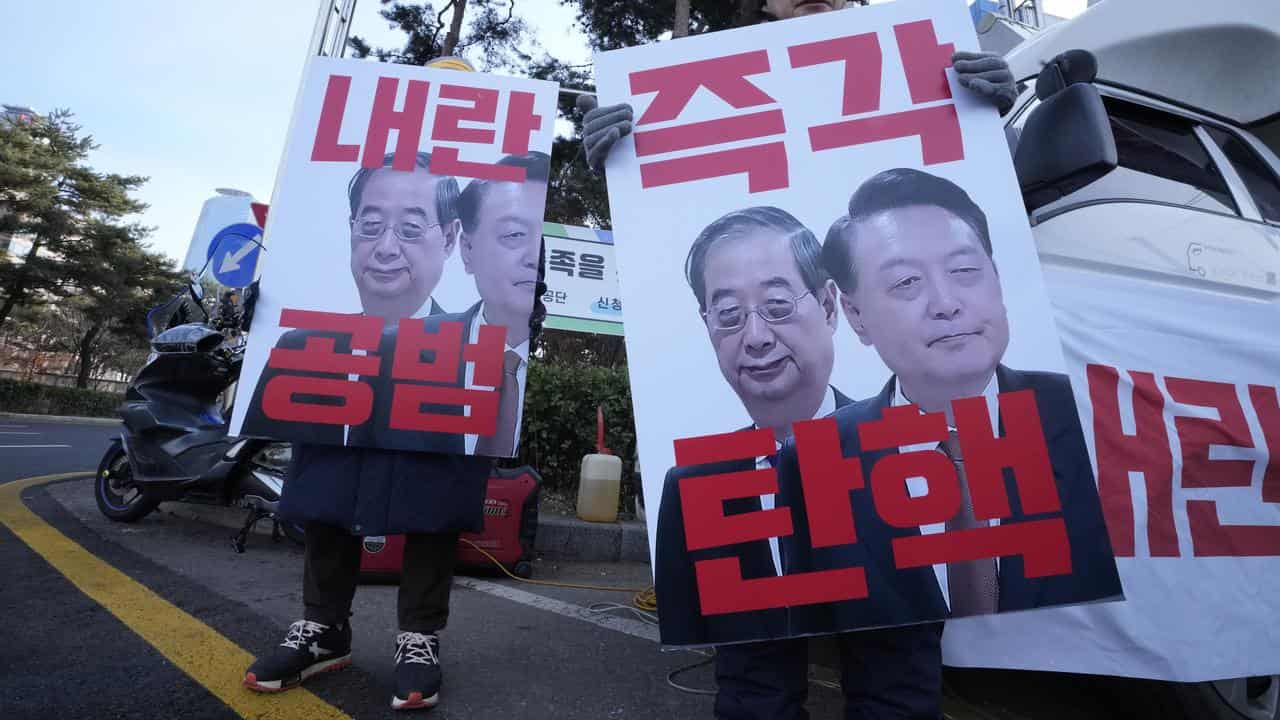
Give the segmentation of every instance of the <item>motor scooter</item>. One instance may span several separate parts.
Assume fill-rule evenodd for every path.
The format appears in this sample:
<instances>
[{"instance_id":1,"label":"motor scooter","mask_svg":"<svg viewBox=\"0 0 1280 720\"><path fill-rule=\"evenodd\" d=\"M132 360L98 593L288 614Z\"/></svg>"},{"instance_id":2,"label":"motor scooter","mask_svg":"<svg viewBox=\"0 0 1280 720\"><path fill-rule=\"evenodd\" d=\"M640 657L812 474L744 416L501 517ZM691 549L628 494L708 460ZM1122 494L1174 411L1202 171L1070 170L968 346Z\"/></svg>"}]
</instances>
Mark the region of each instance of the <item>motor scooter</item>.
<instances>
[{"instance_id":1,"label":"motor scooter","mask_svg":"<svg viewBox=\"0 0 1280 720\"><path fill-rule=\"evenodd\" d=\"M185 292L150 312L147 321L152 353L127 388L124 402L118 410L123 420L123 431L109 446L97 470L94 493L101 513L118 522L137 522L163 502L173 501L245 508L248 512L240 532L232 539L234 551L242 554L251 529L262 520L271 519L273 540L285 536L301 544L304 532L300 526L278 521L275 516L290 455L290 444L266 440L229 437L230 411L221 403L225 392L239 377L244 351L242 328L244 319L231 303L222 303L215 318L204 309L202 287L193 281Z\"/></svg>"}]
</instances>

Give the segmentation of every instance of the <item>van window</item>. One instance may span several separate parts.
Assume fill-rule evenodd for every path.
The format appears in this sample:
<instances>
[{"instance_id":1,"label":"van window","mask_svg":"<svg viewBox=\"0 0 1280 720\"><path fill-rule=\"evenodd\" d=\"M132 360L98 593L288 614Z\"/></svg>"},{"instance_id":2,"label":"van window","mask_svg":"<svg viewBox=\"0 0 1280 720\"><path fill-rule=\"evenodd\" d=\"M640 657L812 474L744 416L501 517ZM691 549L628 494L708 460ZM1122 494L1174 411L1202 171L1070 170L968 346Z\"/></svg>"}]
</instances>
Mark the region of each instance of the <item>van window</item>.
<instances>
[{"instance_id":1,"label":"van window","mask_svg":"<svg viewBox=\"0 0 1280 720\"><path fill-rule=\"evenodd\" d=\"M1280 222L1280 183L1265 161L1242 140L1233 134L1217 128L1205 126L1206 130L1222 150L1237 171L1253 197L1263 218L1273 222Z\"/></svg>"},{"instance_id":2,"label":"van window","mask_svg":"<svg viewBox=\"0 0 1280 720\"><path fill-rule=\"evenodd\" d=\"M1096 200L1147 200L1235 215L1240 214L1226 182L1194 131L1195 123L1182 117L1104 96L1103 100L1117 144L1118 167L1097 181L1037 210L1037 216L1065 207ZM1015 122L1020 125L1030 113L1024 112Z\"/></svg>"}]
</instances>

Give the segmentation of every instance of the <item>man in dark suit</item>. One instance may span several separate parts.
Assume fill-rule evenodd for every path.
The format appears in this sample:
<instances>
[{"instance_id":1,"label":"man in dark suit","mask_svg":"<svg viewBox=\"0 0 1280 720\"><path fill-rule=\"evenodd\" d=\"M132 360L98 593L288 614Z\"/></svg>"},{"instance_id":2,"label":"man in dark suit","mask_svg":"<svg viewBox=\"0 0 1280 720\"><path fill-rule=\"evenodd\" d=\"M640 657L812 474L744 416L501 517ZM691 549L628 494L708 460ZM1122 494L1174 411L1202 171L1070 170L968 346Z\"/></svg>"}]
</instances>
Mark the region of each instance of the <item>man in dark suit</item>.
<instances>
[{"instance_id":1,"label":"man in dark suit","mask_svg":"<svg viewBox=\"0 0 1280 720\"><path fill-rule=\"evenodd\" d=\"M851 197L848 215L834 226L823 248L824 263L838 286L846 320L863 343L873 347L894 374L879 396L843 407L836 415L844 457L860 457L866 478L880 459L900 452L941 451L953 462L960 491L959 511L947 521L919 527L891 527L874 506L869 488L849 493L858 537L857 544L811 548L803 492L793 445L783 448L781 494L792 510L798 532L787 539L788 573L857 566L866 568L870 598L810 608L798 617L806 631L835 631L1104 599L1119 596L1120 586L1069 381L1062 374L1015 371L1000 364L1009 341L1008 322L985 215L960 187L944 179L915 170L893 169L867 180ZM894 539L1034 521L1059 515L1023 513L1012 471L1004 470L1005 487L1014 515L994 521L976 519L958 442L952 400L984 397L992 429L1005 436L996 395L1029 390L1035 399L1070 548L1072 574L1028 579L1019 555L896 569L892 544ZM913 405L925 413L943 413L952 432L948 440L870 451L861 449L858 425L880 419L887 409ZM906 490L912 498L930 494L923 478L909 478Z\"/></svg>"},{"instance_id":2,"label":"man in dark suit","mask_svg":"<svg viewBox=\"0 0 1280 720\"><path fill-rule=\"evenodd\" d=\"M348 184L351 274L362 302L362 315L380 318L384 327L377 352L382 359L381 370L388 373L396 325L401 318L435 315L445 312L432 297L446 261L455 248L462 226L457 216L458 186L454 177L431 174L429 153L417 153L413 172L391 171L394 154L386 154L382 168L360 168ZM346 445L370 445L372 427L362 427L385 415L371 414L368 422L353 427L349 433L346 425L280 420L265 414L262 400L269 382L282 371L264 366L240 431L243 436L286 437L309 444ZM276 349L302 350L310 339L333 342L336 354L351 354L351 340L349 334L294 328L279 338ZM293 400L322 407L342 404L338 398L300 395ZM345 376L325 373L288 371L292 375L343 381Z\"/></svg>"},{"instance_id":3,"label":"man in dark suit","mask_svg":"<svg viewBox=\"0 0 1280 720\"><path fill-rule=\"evenodd\" d=\"M745 429L769 428L778 444L790 434L793 422L826 416L850 400L829 384L834 360L833 334L839 320L834 289L820 262L820 247L812 232L785 211L771 207L754 207L729 213L706 227L692 245L686 263L686 276L696 298L723 376L738 396L754 424ZM679 484L687 478L771 468L774 456L671 469L665 478L657 529L656 586L662 642L669 644L744 643L719 646L716 658L717 687L716 714L722 717L792 717L802 708L807 687L807 640L788 638L788 608L703 616L694 566L699 559L738 558L744 579L780 576L783 564L777 538L688 552ZM774 508L774 496L770 495L735 498L724 503L729 515Z\"/></svg>"},{"instance_id":4,"label":"man in dark suit","mask_svg":"<svg viewBox=\"0 0 1280 720\"><path fill-rule=\"evenodd\" d=\"M362 444L409 450L425 450L502 457L514 457L517 446L528 365L530 316L535 310L536 290L542 276L542 222L551 159L545 153L531 152L524 155L504 157L497 165L525 169L525 180L521 183L473 179L458 198L461 258L466 272L474 277L480 300L461 314L431 315L422 320L424 334L436 333L444 322L461 323L463 343L476 344L482 326L500 326L505 332L501 385L492 386L476 383L474 365L460 362L457 377L449 385L471 389L493 387L499 391L496 431L485 435L475 432L425 432L379 428L371 432L363 429L356 435ZM392 405L393 386L383 377L374 383L375 416L386 417ZM463 415L461 406L422 405L419 409L426 414ZM422 351L422 360L431 361L430 351ZM401 386L433 383L395 382Z\"/></svg>"}]
</instances>

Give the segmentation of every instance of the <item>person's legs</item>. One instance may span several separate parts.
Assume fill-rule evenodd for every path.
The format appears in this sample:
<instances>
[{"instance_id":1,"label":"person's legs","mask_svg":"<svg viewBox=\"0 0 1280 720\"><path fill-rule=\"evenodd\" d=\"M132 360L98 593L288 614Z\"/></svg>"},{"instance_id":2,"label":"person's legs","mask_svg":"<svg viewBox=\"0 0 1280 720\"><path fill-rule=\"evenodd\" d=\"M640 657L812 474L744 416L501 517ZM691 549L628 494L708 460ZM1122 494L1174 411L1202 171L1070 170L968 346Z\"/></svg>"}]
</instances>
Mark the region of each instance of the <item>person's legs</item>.
<instances>
[{"instance_id":1,"label":"person's legs","mask_svg":"<svg viewBox=\"0 0 1280 720\"><path fill-rule=\"evenodd\" d=\"M429 707L437 704L442 675L439 665L440 643L436 633L447 625L452 576L456 557L457 533L407 534L405 540L405 550L397 608L400 632L397 637L396 662L396 690L391 706L396 710Z\"/></svg>"},{"instance_id":2,"label":"person's legs","mask_svg":"<svg viewBox=\"0 0 1280 720\"><path fill-rule=\"evenodd\" d=\"M842 662L842 687L845 698L845 720L938 720L941 716L941 648L942 622L921 625L846 633L837 636Z\"/></svg>"},{"instance_id":3,"label":"person's legs","mask_svg":"<svg viewBox=\"0 0 1280 720\"><path fill-rule=\"evenodd\" d=\"M304 593L305 619L331 626L344 625L349 619L352 602L358 579L362 538L350 534L341 528L317 523L307 523L305 528Z\"/></svg>"},{"instance_id":4,"label":"person's legs","mask_svg":"<svg viewBox=\"0 0 1280 720\"><path fill-rule=\"evenodd\" d=\"M808 669L808 640L803 638L717 646L715 667L718 690L715 698L714 713L719 720L807 720L809 714L803 707L807 697Z\"/></svg>"},{"instance_id":5,"label":"person's legs","mask_svg":"<svg viewBox=\"0 0 1280 720\"><path fill-rule=\"evenodd\" d=\"M451 586L455 563L458 533L435 533L431 534L409 534L405 536L404 561L398 599L399 630L429 634L444 628L447 624Z\"/></svg>"},{"instance_id":6,"label":"person's legs","mask_svg":"<svg viewBox=\"0 0 1280 720\"><path fill-rule=\"evenodd\" d=\"M349 621L351 604L357 581L360 556L360 538L351 536L339 528L310 522L306 527L306 545L304 565L304 618L291 625L282 643L258 659L245 671L244 685L257 692L276 692L296 686L312 675L345 667L350 664L351 629Z\"/></svg>"}]
</instances>

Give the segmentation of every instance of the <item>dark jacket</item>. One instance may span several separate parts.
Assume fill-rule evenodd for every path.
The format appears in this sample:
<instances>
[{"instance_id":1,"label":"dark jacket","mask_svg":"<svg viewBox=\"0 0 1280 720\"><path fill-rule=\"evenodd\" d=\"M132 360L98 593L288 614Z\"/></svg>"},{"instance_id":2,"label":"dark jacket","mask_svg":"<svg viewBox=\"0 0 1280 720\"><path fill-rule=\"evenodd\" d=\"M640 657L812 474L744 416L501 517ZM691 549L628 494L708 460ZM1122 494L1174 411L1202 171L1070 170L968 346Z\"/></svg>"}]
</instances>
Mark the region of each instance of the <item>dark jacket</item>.
<instances>
[{"instance_id":1,"label":"dark jacket","mask_svg":"<svg viewBox=\"0 0 1280 720\"><path fill-rule=\"evenodd\" d=\"M371 381L374 395L373 417L380 420L376 423L367 423L353 430L348 439L348 445L417 452L465 454L465 433L431 432L391 429L386 422L391 413L395 385L428 385L441 383L394 381L386 373ZM436 333L443 322L460 322L463 327L462 332L463 344L467 342L472 325L476 318L477 304L463 314L440 314L421 319L425 334ZM441 415L462 415L463 407L455 405L425 405L420 409L426 413ZM464 387L466 362L460 362L453 382L443 384L454 387ZM389 329L384 334L384 345L394 346L395 330ZM426 363L433 360L432 351L423 351L422 358Z\"/></svg>"},{"instance_id":2,"label":"dark jacket","mask_svg":"<svg viewBox=\"0 0 1280 720\"><path fill-rule=\"evenodd\" d=\"M1064 374L1016 371L1000 366L997 370L998 391L1002 393L1028 389L1034 392L1069 540L1073 573L1065 575L1026 579L1021 556L1003 556L999 562L999 612L1115 598L1122 592L1070 383ZM876 514L869 487L850 492L858 539L857 544L813 549L809 541L806 514L793 443L788 441L780 456L780 501L791 508L797 532L785 540L788 573L856 566L866 567L870 598L812 607L792 615L796 632L826 632L945 619L949 613L932 566L896 570L891 545L893 538L919 535L918 528L893 528ZM857 425L879 419L894 397L895 382L892 378L878 396L846 406L835 414L845 457L860 453ZM1054 515L1027 515L1020 510L1016 485L1011 472L1006 468L1004 480L1014 515L1000 520L1002 525L1050 517ZM862 454L863 475L868 479L876 461L898 450L890 449Z\"/></svg>"},{"instance_id":3,"label":"dark jacket","mask_svg":"<svg viewBox=\"0 0 1280 720\"><path fill-rule=\"evenodd\" d=\"M316 427L308 441L295 443L279 510L281 518L294 522L319 522L343 528L356 535L379 535L419 532L479 531L483 526L483 505L492 459L455 454L453 449L441 452L415 452L343 446L343 426ZM264 368L241 434L272 436L272 422L260 414L260 401L263 388L274 371ZM540 333L545 312L541 298L546 290L540 261L534 309L530 321L530 349ZM294 330L281 338L276 347L301 347L310 333ZM366 426L355 426L347 434L347 441L358 440L374 430ZM373 383L375 399L373 418L377 418L383 377ZM349 339L340 336L334 339L336 352L349 352ZM390 333L383 333L382 347L389 348ZM390 372L390 357L383 365L383 376Z\"/></svg>"},{"instance_id":4,"label":"dark jacket","mask_svg":"<svg viewBox=\"0 0 1280 720\"><path fill-rule=\"evenodd\" d=\"M764 540L687 552L683 512L679 484L683 478L753 470L757 469L753 458L734 461L695 466L671 468L665 477L656 534L656 555L655 586L660 608L659 616L661 640L664 645L716 644L785 637L788 633L788 612L785 608L707 616L701 615L694 564L698 560L732 557L739 558L744 580L776 576L770 542ZM726 516L762 510L759 496L731 499L725 502ZM840 408L852 401L833 387L836 409Z\"/></svg>"},{"instance_id":5,"label":"dark jacket","mask_svg":"<svg viewBox=\"0 0 1280 720\"><path fill-rule=\"evenodd\" d=\"M345 447L343 425L282 424L261 414L261 396L266 383L280 371L264 368L241 434L296 438L303 432L306 440L295 442L279 510L281 518L295 522L319 522L344 528L355 535L381 535L411 532L477 531L483 527L482 509L491 460L446 453L419 453L361 447L360 436L367 436L374 419L387 417L379 414L377 380L369 378L375 387L375 406L369 423L348 428ZM283 335L276 347L300 349L308 338L323 333L296 330ZM336 352L349 352L349 338L339 336L335 341ZM382 346L389 351L395 335L384 332ZM390 367L390 357L383 362L384 370Z\"/></svg>"}]
</instances>

